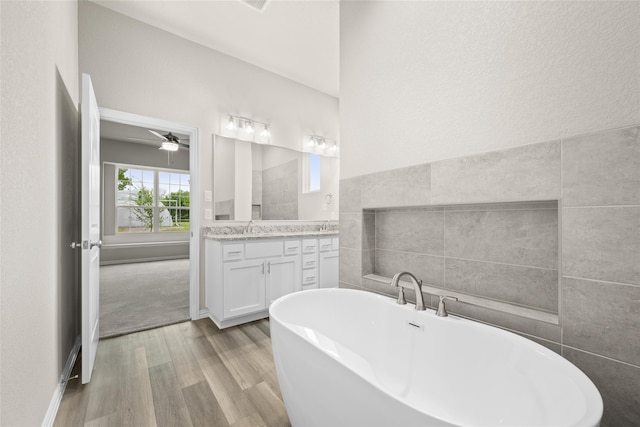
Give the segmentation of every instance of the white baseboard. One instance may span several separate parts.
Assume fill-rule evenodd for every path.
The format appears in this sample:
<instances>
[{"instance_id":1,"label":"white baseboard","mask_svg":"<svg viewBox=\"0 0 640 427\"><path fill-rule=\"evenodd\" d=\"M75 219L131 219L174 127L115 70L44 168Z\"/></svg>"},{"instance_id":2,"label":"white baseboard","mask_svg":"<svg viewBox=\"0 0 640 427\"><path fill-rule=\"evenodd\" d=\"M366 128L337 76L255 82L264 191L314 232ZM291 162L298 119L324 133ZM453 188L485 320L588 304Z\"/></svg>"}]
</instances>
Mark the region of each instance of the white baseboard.
<instances>
[{"instance_id":1,"label":"white baseboard","mask_svg":"<svg viewBox=\"0 0 640 427\"><path fill-rule=\"evenodd\" d=\"M199 310L199 315L198 319L206 318L209 317L209 310L206 308Z\"/></svg>"},{"instance_id":2,"label":"white baseboard","mask_svg":"<svg viewBox=\"0 0 640 427\"><path fill-rule=\"evenodd\" d=\"M59 382L56 387L55 391L42 424L42 427L52 427L54 423L67 383L81 347L81 335L78 335L65 365Z\"/></svg>"}]
</instances>

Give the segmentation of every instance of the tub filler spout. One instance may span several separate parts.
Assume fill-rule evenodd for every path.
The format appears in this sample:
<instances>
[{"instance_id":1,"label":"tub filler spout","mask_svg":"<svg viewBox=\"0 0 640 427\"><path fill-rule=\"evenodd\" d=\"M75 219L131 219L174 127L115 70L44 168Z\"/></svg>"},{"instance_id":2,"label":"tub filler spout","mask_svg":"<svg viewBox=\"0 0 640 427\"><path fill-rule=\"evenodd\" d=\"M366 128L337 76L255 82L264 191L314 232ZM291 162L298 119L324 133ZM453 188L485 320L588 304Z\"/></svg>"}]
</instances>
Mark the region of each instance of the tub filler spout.
<instances>
[{"instance_id":1,"label":"tub filler spout","mask_svg":"<svg viewBox=\"0 0 640 427\"><path fill-rule=\"evenodd\" d=\"M399 282L401 277L405 276L409 276L414 288L416 300L415 310L422 311L427 310L424 304L424 300L421 287L422 281L418 279L411 273L406 271L404 272L400 272L394 275L392 279L390 285L401 288L401 293L403 296L402 286ZM399 297L398 302L402 301Z\"/></svg>"}]
</instances>

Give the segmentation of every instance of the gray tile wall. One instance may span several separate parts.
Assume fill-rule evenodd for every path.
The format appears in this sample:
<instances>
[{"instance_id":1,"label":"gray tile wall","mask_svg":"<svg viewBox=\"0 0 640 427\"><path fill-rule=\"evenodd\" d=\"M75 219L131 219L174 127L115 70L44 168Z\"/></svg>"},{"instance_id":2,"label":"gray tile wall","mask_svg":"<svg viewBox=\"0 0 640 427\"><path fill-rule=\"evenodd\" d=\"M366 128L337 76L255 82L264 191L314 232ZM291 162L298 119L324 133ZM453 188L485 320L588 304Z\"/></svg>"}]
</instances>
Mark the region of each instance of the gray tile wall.
<instances>
[{"instance_id":1,"label":"gray tile wall","mask_svg":"<svg viewBox=\"0 0 640 427\"><path fill-rule=\"evenodd\" d=\"M262 171L262 220L298 220L298 160L291 161Z\"/></svg>"},{"instance_id":2,"label":"gray tile wall","mask_svg":"<svg viewBox=\"0 0 640 427\"><path fill-rule=\"evenodd\" d=\"M403 209L365 210L374 216L375 228L375 240L374 273L389 277L400 271L411 271L426 284L558 314L558 204L554 201L534 204L513 203L442 206ZM345 227L352 235L353 230Z\"/></svg>"},{"instance_id":3,"label":"gray tile wall","mask_svg":"<svg viewBox=\"0 0 640 427\"><path fill-rule=\"evenodd\" d=\"M396 296L388 285L361 277L373 271L388 276L402 269L412 271L432 284L549 311L559 305L560 325L555 325L467 304L451 302L447 305L451 312L516 332L559 352L588 374L602 394L606 406L602 427L640 426L640 126L636 126L461 158L453 159L341 180L340 187L341 239L340 276L341 286ZM559 200L558 208L549 210L549 204L524 202ZM477 203L522 202L482 206Z\"/></svg>"},{"instance_id":4,"label":"gray tile wall","mask_svg":"<svg viewBox=\"0 0 640 427\"><path fill-rule=\"evenodd\" d=\"M234 206L235 200L230 198L230 200L220 201L215 202L214 207L214 211L217 219L224 220L235 220L235 204Z\"/></svg>"}]
</instances>

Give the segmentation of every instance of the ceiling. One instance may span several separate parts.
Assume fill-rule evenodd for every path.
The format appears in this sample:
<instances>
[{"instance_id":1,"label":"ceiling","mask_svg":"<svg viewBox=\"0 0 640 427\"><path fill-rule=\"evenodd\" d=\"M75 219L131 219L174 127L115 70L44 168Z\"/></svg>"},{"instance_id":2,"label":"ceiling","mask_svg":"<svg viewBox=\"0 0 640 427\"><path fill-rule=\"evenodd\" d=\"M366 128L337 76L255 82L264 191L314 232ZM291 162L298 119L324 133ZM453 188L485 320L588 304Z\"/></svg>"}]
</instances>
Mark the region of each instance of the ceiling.
<instances>
[{"instance_id":1,"label":"ceiling","mask_svg":"<svg viewBox=\"0 0 640 427\"><path fill-rule=\"evenodd\" d=\"M103 120L100 121L100 134L101 138L132 143L140 143L160 147L163 140L150 132L149 130L153 130L164 136L167 132L161 130L124 124ZM172 132L179 139L181 144L189 145L189 137L183 134Z\"/></svg>"},{"instance_id":2,"label":"ceiling","mask_svg":"<svg viewBox=\"0 0 640 427\"><path fill-rule=\"evenodd\" d=\"M131 1L91 0L97 4L262 68L336 97L339 93L339 0L268 0L260 12L241 0L227 0Z\"/></svg>"}]
</instances>

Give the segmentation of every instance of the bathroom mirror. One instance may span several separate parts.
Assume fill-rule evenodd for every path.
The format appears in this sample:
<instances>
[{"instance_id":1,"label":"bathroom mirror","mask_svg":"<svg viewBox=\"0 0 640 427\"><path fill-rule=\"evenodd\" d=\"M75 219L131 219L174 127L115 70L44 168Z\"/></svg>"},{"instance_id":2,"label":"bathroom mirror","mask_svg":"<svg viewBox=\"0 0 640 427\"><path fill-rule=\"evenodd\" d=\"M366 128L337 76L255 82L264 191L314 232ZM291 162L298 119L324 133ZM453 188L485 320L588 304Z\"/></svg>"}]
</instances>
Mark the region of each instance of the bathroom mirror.
<instances>
[{"instance_id":1,"label":"bathroom mirror","mask_svg":"<svg viewBox=\"0 0 640 427\"><path fill-rule=\"evenodd\" d=\"M255 220L338 220L338 200L339 158L302 152L272 145L254 143L221 136L213 135L213 187L214 219L242 221Z\"/></svg>"}]
</instances>

